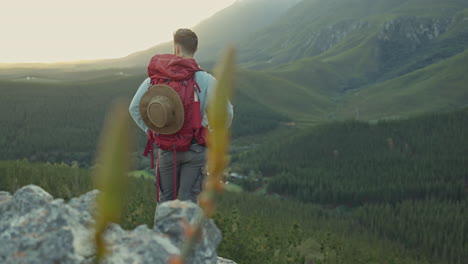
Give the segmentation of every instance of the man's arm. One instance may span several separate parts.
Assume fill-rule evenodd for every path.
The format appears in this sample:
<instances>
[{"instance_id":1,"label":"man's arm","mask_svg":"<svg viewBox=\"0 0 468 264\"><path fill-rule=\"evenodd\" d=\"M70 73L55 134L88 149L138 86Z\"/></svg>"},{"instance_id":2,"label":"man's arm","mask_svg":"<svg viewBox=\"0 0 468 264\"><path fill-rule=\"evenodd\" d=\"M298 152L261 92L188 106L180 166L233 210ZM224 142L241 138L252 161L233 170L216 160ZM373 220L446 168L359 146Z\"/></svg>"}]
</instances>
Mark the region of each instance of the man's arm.
<instances>
[{"instance_id":1,"label":"man's arm","mask_svg":"<svg viewBox=\"0 0 468 264\"><path fill-rule=\"evenodd\" d=\"M130 104L129 109L129 111L132 117L136 123L145 133L146 134L148 130L148 128L143 121L140 114L139 109L139 105L141 98L150 86L150 78L147 78L146 80L142 82Z\"/></svg>"},{"instance_id":2,"label":"man's arm","mask_svg":"<svg viewBox=\"0 0 468 264\"><path fill-rule=\"evenodd\" d=\"M216 79L211 75L207 73L205 73L204 77L205 77L203 81L206 86L206 92L205 99L206 101L204 109L205 111L203 118L203 123L202 121L203 126L208 126L209 123L208 120L206 112L209 100L211 100L212 95L213 96L216 85ZM228 128L231 126L233 118L233 106L229 100L227 102L227 124L226 124Z\"/></svg>"}]
</instances>

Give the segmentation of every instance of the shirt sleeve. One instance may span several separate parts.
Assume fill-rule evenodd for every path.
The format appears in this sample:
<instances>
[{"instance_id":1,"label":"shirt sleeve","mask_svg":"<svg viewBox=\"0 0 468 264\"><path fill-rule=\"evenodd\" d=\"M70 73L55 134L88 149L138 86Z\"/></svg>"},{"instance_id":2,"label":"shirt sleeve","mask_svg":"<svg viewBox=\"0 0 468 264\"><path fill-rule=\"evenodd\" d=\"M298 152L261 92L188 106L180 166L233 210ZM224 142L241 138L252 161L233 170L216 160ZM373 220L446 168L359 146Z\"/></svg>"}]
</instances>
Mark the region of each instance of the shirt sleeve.
<instances>
[{"instance_id":1,"label":"shirt sleeve","mask_svg":"<svg viewBox=\"0 0 468 264\"><path fill-rule=\"evenodd\" d=\"M129 107L129 111L136 124L145 132L146 135L148 128L143 121L140 114L139 109L140 100L149 87L150 85L150 79L148 78L142 82L132 100Z\"/></svg>"},{"instance_id":2,"label":"shirt sleeve","mask_svg":"<svg viewBox=\"0 0 468 264\"><path fill-rule=\"evenodd\" d=\"M207 86L207 95L208 103L212 96L213 96L217 81L215 78L210 75L208 76L212 77L208 79ZM231 127L233 118L233 106L229 100L227 102L227 122L226 126L229 128ZM206 124L204 123L208 124L208 119L206 114L204 114L203 123ZM207 108L208 107L204 108L207 109Z\"/></svg>"}]
</instances>

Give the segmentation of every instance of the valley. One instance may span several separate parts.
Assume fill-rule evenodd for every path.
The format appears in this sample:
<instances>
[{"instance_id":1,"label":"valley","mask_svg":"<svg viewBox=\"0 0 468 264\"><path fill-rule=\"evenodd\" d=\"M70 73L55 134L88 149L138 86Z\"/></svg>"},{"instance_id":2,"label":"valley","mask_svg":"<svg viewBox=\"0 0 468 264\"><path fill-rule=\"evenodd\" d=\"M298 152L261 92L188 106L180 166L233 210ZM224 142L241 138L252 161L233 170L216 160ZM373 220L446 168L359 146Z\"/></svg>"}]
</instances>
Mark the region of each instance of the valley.
<instances>
[{"instance_id":1,"label":"valley","mask_svg":"<svg viewBox=\"0 0 468 264\"><path fill-rule=\"evenodd\" d=\"M197 25L194 29L202 41L196 58L202 68L212 72L219 55L228 44L235 44L238 52L235 86L230 167L226 175L237 173L245 177L226 177L229 184L215 219L226 237L220 249L221 254L240 263L349 263L463 263L468 257L467 195L468 127L468 0L317 0L289 1L245 0L236 3ZM9 193L26 184L38 184L56 197L68 199L92 189L91 173L94 165L96 148L106 114L114 99L123 98L129 103L141 82L147 77L146 66L152 54L172 52L171 43L162 43L147 50L139 51L122 58L92 61L45 64L0 64L0 186ZM132 228L142 223L152 224L154 187L149 159L141 157L147 138L135 124L133 130L138 143L132 151L135 167L132 176L124 227Z\"/></svg>"}]
</instances>

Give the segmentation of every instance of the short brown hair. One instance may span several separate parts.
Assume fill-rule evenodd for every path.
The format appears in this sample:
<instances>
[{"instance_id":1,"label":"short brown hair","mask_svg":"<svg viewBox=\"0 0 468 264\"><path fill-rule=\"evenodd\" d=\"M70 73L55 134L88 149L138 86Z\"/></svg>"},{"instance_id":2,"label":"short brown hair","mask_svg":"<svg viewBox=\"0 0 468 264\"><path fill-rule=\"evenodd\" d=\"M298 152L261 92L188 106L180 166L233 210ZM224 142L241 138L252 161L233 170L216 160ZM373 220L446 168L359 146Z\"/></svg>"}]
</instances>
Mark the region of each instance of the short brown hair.
<instances>
[{"instance_id":1,"label":"short brown hair","mask_svg":"<svg viewBox=\"0 0 468 264\"><path fill-rule=\"evenodd\" d=\"M174 44L179 44L184 51L188 53L194 54L196 52L198 45L198 38L197 36L192 30L183 28L182 29L178 29L174 34Z\"/></svg>"}]
</instances>

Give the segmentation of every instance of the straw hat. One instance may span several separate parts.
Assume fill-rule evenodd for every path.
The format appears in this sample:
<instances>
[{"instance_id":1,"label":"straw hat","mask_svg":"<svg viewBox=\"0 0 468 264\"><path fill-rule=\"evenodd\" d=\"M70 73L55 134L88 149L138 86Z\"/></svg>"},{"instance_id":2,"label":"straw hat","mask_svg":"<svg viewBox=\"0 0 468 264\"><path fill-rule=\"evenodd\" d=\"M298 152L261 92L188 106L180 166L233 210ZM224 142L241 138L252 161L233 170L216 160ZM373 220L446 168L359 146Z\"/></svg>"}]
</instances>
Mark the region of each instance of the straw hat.
<instances>
[{"instance_id":1,"label":"straw hat","mask_svg":"<svg viewBox=\"0 0 468 264\"><path fill-rule=\"evenodd\" d=\"M140 115L145 124L153 131L160 134L174 134L182 128L184 121L184 108L180 97L176 91L171 87L167 85L152 85L142 97L139 106Z\"/></svg>"}]
</instances>

